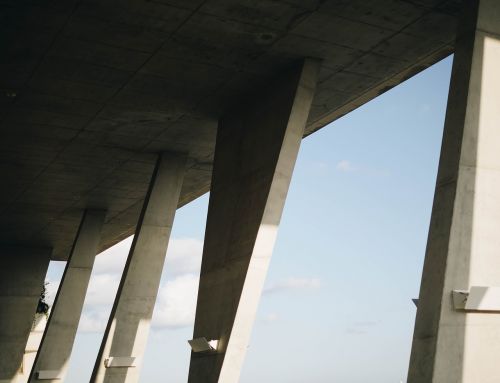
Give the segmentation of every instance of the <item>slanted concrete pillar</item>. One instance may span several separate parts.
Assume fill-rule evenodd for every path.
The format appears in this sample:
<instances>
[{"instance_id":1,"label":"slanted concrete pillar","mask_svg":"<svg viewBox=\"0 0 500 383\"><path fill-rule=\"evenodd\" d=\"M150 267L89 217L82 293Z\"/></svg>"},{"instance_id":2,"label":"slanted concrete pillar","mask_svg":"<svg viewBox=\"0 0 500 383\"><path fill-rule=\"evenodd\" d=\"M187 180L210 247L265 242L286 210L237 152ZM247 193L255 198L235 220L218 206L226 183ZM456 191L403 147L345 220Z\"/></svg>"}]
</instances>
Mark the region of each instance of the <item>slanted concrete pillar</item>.
<instances>
[{"instance_id":1,"label":"slanted concrete pillar","mask_svg":"<svg viewBox=\"0 0 500 383\"><path fill-rule=\"evenodd\" d=\"M220 120L218 132L203 255L194 333L194 338L205 338L219 341L216 352L192 353L189 374L189 383L234 383L238 381L275 240L284 204L315 89L319 62L307 60L251 99L246 100Z\"/></svg>"},{"instance_id":2,"label":"slanted concrete pillar","mask_svg":"<svg viewBox=\"0 0 500 383\"><path fill-rule=\"evenodd\" d=\"M455 309L452 299L452 290L469 290L471 286L500 286L500 2L496 0L470 0L457 40L441 154L415 327L408 379L408 383L500 383L500 312L469 312Z\"/></svg>"},{"instance_id":3,"label":"slanted concrete pillar","mask_svg":"<svg viewBox=\"0 0 500 383\"><path fill-rule=\"evenodd\" d=\"M22 362L29 335L33 324L38 303L43 286L50 259L51 249L46 249L11 247L1 247L0 277L0 383L17 382L17 375L24 374Z\"/></svg>"},{"instance_id":4,"label":"slanted concrete pillar","mask_svg":"<svg viewBox=\"0 0 500 383\"><path fill-rule=\"evenodd\" d=\"M64 379L67 369L89 282L99 243L101 230L105 215L103 210L87 210L84 214L66 266L48 322L45 328L44 334L31 372L29 381L60 382Z\"/></svg>"},{"instance_id":5,"label":"slanted concrete pillar","mask_svg":"<svg viewBox=\"0 0 500 383\"><path fill-rule=\"evenodd\" d=\"M137 382L149 331L152 314L158 291L169 238L178 203L184 175L186 158L184 155L165 153L159 157L144 204L110 317L90 382L123 383Z\"/></svg>"}]
</instances>

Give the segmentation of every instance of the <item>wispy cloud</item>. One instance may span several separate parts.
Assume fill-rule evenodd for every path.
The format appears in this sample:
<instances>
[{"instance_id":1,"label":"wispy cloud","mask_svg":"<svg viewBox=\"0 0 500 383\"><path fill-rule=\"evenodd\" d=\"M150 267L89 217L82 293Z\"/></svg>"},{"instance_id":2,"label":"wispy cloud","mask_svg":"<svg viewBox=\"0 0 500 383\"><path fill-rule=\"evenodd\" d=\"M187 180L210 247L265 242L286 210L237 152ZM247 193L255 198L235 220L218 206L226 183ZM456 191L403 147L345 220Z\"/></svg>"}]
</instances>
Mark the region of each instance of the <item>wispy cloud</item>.
<instances>
[{"instance_id":1,"label":"wispy cloud","mask_svg":"<svg viewBox=\"0 0 500 383\"><path fill-rule=\"evenodd\" d=\"M309 166L311 170L315 175L320 176L324 176L328 174L329 170L329 166L327 162L323 161L313 161L309 163Z\"/></svg>"},{"instance_id":2,"label":"wispy cloud","mask_svg":"<svg viewBox=\"0 0 500 383\"><path fill-rule=\"evenodd\" d=\"M267 285L264 289L263 293L267 294L290 290L308 290L317 289L321 287L321 280L318 278L303 278L292 277Z\"/></svg>"},{"instance_id":3,"label":"wispy cloud","mask_svg":"<svg viewBox=\"0 0 500 383\"><path fill-rule=\"evenodd\" d=\"M339 161L336 166L336 168L338 171L345 172L352 172L356 170L357 168L348 160L344 160L346 159Z\"/></svg>"},{"instance_id":4,"label":"wispy cloud","mask_svg":"<svg viewBox=\"0 0 500 383\"><path fill-rule=\"evenodd\" d=\"M362 175L373 177L385 177L390 176L390 172L386 169L374 168L374 167L355 164L348 160L345 159L338 162L336 166L337 171L345 173L351 173L355 172Z\"/></svg>"},{"instance_id":5,"label":"wispy cloud","mask_svg":"<svg viewBox=\"0 0 500 383\"><path fill-rule=\"evenodd\" d=\"M348 334L355 335L362 335L367 333L367 331L363 329L352 328L348 328L344 331Z\"/></svg>"},{"instance_id":6,"label":"wispy cloud","mask_svg":"<svg viewBox=\"0 0 500 383\"><path fill-rule=\"evenodd\" d=\"M360 335L367 334L371 328L376 326L380 323L377 321L368 320L366 321L357 321L352 324L353 325L349 327L344 331L348 334L355 335Z\"/></svg>"},{"instance_id":7,"label":"wispy cloud","mask_svg":"<svg viewBox=\"0 0 500 383\"><path fill-rule=\"evenodd\" d=\"M271 323L275 322L279 319L279 315L277 313L273 312L265 315L261 318L262 321L266 323Z\"/></svg>"},{"instance_id":8,"label":"wispy cloud","mask_svg":"<svg viewBox=\"0 0 500 383\"><path fill-rule=\"evenodd\" d=\"M427 103L424 103L420 105L420 112L425 113L427 113L431 111L431 105Z\"/></svg>"},{"instance_id":9,"label":"wispy cloud","mask_svg":"<svg viewBox=\"0 0 500 383\"><path fill-rule=\"evenodd\" d=\"M352 323L357 327L371 327L375 326L379 324L379 321L359 321Z\"/></svg>"}]
</instances>

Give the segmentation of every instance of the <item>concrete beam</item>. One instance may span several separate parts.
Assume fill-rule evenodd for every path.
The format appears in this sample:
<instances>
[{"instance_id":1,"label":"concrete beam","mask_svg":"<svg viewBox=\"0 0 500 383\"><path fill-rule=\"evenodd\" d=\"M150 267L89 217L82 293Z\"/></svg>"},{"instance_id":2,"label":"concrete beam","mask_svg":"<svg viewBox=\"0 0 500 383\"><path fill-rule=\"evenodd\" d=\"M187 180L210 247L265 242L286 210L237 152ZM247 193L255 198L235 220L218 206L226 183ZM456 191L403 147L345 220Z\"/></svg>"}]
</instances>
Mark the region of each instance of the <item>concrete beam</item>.
<instances>
[{"instance_id":1,"label":"concrete beam","mask_svg":"<svg viewBox=\"0 0 500 383\"><path fill-rule=\"evenodd\" d=\"M105 216L105 212L101 210L87 210L84 214L71 251L66 266L48 322L30 375L29 382L35 382L41 380L45 382L61 382L65 377L88 286L100 238L101 230Z\"/></svg>"},{"instance_id":2,"label":"concrete beam","mask_svg":"<svg viewBox=\"0 0 500 383\"><path fill-rule=\"evenodd\" d=\"M216 351L192 352L189 376L189 383L233 383L238 381L261 293L266 275L287 193L315 89L319 63L311 60L306 60L253 98L243 102L220 120L216 148L197 307L194 337L218 341Z\"/></svg>"},{"instance_id":3,"label":"concrete beam","mask_svg":"<svg viewBox=\"0 0 500 383\"><path fill-rule=\"evenodd\" d=\"M42 248L1 247L2 259L0 271L0 383L17 381L16 375L23 373L22 368L23 357L29 336L35 317L37 307L50 259L51 250Z\"/></svg>"},{"instance_id":4,"label":"concrete beam","mask_svg":"<svg viewBox=\"0 0 500 383\"><path fill-rule=\"evenodd\" d=\"M168 243L183 181L186 159L184 155L164 153L158 159L144 204L110 317L92 375L91 382L122 383L137 382L147 341L151 319L157 295Z\"/></svg>"},{"instance_id":5,"label":"concrete beam","mask_svg":"<svg viewBox=\"0 0 500 383\"><path fill-rule=\"evenodd\" d=\"M500 381L500 314L464 311L455 307L452 298L452 290L470 290L471 286L500 287L500 107L500 3L496 0L469 1L457 39L441 154L416 320L408 379L408 383L492 383Z\"/></svg>"}]
</instances>

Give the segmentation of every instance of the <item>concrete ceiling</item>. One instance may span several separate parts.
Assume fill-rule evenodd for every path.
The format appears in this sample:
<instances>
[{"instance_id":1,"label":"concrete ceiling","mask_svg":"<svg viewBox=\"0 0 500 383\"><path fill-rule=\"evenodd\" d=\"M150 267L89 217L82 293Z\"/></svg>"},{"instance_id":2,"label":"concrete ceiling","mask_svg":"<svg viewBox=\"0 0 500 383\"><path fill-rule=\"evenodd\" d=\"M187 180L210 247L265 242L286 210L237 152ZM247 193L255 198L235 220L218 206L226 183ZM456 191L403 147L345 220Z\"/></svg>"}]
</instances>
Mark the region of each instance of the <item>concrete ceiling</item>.
<instances>
[{"instance_id":1,"label":"concrete ceiling","mask_svg":"<svg viewBox=\"0 0 500 383\"><path fill-rule=\"evenodd\" d=\"M164 150L186 151L190 153L189 167L182 192L181 206L209 190L217 119L234 101L263 87L270 78L303 56L323 59L319 84L305 134L313 132L452 53L461 0L103 0L0 0L0 107L1 139L0 243L54 246L54 259L66 259L84 208L95 207L108 209L101 250L133 233L157 153Z\"/></svg>"}]
</instances>

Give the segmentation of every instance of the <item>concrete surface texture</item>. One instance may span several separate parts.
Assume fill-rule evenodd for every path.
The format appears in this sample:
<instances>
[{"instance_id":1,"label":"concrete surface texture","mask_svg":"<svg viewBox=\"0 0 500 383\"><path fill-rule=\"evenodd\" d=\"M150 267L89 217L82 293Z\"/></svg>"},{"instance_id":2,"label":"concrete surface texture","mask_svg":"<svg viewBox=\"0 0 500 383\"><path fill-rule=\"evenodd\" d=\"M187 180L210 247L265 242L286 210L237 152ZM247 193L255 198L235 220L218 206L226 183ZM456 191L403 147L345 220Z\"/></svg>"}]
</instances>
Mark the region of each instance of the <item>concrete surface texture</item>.
<instances>
[{"instance_id":1,"label":"concrete surface texture","mask_svg":"<svg viewBox=\"0 0 500 383\"><path fill-rule=\"evenodd\" d=\"M185 170L186 156L182 154L163 153L158 158L133 241L102 342L91 379L91 383L132 383L138 381L142 359L145 349L152 315L157 295L168 243L183 181ZM121 363L121 367L115 367L105 361L111 358L129 360L130 369Z\"/></svg>"},{"instance_id":2,"label":"concrete surface texture","mask_svg":"<svg viewBox=\"0 0 500 383\"><path fill-rule=\"evenodd\" d=\"M453 52L457 18L462 0L254 0L208 0L120 1L58 0L30 2L9 0L2 2L0 30L3 52L0 56L0 121L2 133L0 164L3 183L9 187L0 189L0 243L28 243L52 247L54 259L66 260L81 219L81 211L87 207L102 208L108 211L100 246L100 251L133 234L158 152L177 151L190 153L179 206L189 202L209 190L218 118L230 108L233 101L259 89L304 56L323 60L318 85L304 135L309 134Z\"/></svg>"},{"instance_id":3,"label":"concrete surface texture","mask_svg":"<svg viewBox=\"0 0 500 383\"><path fill-rule=\"evenodd\" d=\"M31 2L9 0L0 4L0 33L4 37L0 59L0 166L4 188L0 189L0 246L3 258L0 277L0 382L12 382L18 375L49 259L68 260L85 209L107 210L98 244L95 236L85 249L86 266L81 270L70 261L43 348L50 346L50 332L64 326L64 344L59 351L40 353L39 362L49 371L64 370L94 254L136 233L92 376L92 382L137 382L175 210L211 189L194 336L219 340L216 353L192 354L189 376L190 383L234 383L238 379L301 138L312 133L457 50L410 365L409 382L498 382L500 375L495 356L500 354L499 320L491 314L455 312L451 306L451 289L499 285L498 228L500 180L498 175L498 121L500 6L493 0L473 0L205 0L124 1L58 0ZM464 2L470 6L458 35L455 27Z\"/></svg>"},{"instance_id":4,"label":"concrete surface texture","mask_svg":"<svg viewBox=\"0 0 500 383\"><path fill-rule=\"evenodd\" d=\"M42 289L51 254L51 249L24 248L18 247L2 247L2 264L0 271L0 383L14 382L21 367L29 335L35 318L35 314Z\"/></svg>"},{"instance_id":5,"label":"concrete surface texture","mask_svg":"<svg viewBox=\"0 0 500 383\"><path fill-rule=\"evenodd\" d=\"M39 372L44 371L47 377L52 375L53 379L44 379L45 382L60 382L64 380L68 365L88 286L100 238L101 229L105 216L105 212L101 210L86 210L84 214L58 290L44 334L30 374L29 382L38 381Z\"/></svg>"},{"instance_id":6,"label":"concrete surface texture","mask_svg":"<svg viewBox=\"0 0 500 383\"><path fill-rule=\"evenodd\" d=\"M199 353L192 352L188 382L193 383L237 383L248 344L258 304L265 279L289 185L316 86L319 62L307 59L303 64L281 77L248 100L243 100L220 121L216 147L214 170L209 205L193 339L202 337L219 341L216 352Z\"/></svg>"},{"instance_id":7,"label":"concrete surface texture","mask_svg":"<svg viewBox=\"0 0 500 383\"><path fill-rule=\"evenodd\" d=\"M22 360L21 367L14 378L8 381L11 383L27 383L41 342L47 322L47 316L42 313L35 315L30 333L27 342Z\"/></svg>"},{"instance_id":8,"label":"concrete surface texture","mask_svg":"<svg viewBox=\"0 0 500 383\"><path fill-rule=\"evenodd\" d=\"M443 142L417 315L408 380L409 383L476 383L491 383L500 381L500 317L496 314L480 312L466 312L454 309L451 297L452 290L468 290L472 286L498 286L500 281L500 236L500 205L498 197L500 193L500 109L497 104L500 97L500 3L494 0L471 2L457 41Z\"/></svg>"}]
</instances>

